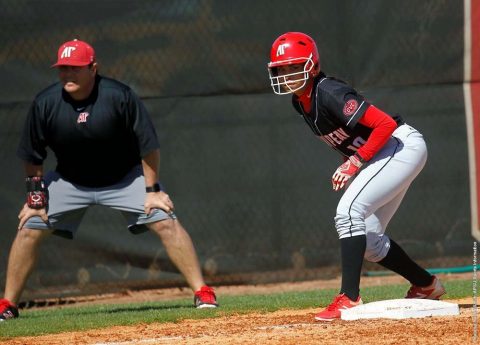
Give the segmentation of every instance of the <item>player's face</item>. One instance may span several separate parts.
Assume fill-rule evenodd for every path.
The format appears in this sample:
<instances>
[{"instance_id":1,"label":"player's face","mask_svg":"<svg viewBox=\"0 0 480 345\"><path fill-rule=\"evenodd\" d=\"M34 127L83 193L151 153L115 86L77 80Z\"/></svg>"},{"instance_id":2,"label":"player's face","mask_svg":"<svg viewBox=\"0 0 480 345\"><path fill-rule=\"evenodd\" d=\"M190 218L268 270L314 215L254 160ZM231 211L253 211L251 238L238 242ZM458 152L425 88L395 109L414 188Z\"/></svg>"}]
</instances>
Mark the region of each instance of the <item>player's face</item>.
<instances>
[{"instance_id":1,"label":"player's face","mask_svg":"<svg viewBox=\"0 0 480 345\"><path fill-rule=\"evenodd\" d=\"M70 94L74 100L81 100L87 98L90 94L93 88L95 82L96 68L96 63L86 66L59 66L58 69L59 78L63 85L64 90Z\"/></svg>"},{"instance_id":2,"label":"player's face","mask_svg":"<svg viewBox=\"0 0 480 345\"><path fill-rule=\"evenodd\" d=\"M282 85L282 87L286 92L289 89L294 90L298 88L303 84L305 79L304 68L304 64L294 64L290 65L279 66L277 69L278 77L280 77L280 81L284 81L287 85ZM300 95L302 94L305 86L294 92L295 94Z\"/></svg>"}]
</instances>

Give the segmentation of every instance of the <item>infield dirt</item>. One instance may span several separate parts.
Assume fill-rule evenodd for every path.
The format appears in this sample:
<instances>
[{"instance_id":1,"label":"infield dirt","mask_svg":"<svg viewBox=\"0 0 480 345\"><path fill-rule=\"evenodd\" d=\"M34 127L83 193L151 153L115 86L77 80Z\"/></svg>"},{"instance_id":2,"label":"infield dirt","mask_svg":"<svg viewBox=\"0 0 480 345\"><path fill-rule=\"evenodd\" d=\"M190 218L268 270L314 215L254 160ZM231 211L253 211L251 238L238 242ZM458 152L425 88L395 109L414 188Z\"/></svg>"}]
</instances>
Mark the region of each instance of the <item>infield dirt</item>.
<instances>
[{"instance_id":1,"label":"infield dirt","mask_svg":"<svg viewBox=\"0 0 480 345\"><path fill-rule=\"evenodd\" d=\"M194 320L184 320L178 323L146 324L118 327L82 332L71 332L44 336L16 338L1 342L6 345L31 345L44 344L59 345L69 344L94 345L193 344L248 344L256 345L265 344L299 345L310 344L432 344L473 344L473 301L471 297L460 300L451 300L445 299L460 305L460 315L452 317L431 317L419 319L389 320L384 319L351 321L340 320L327 323L315 322L313 316L323 308L296 310L283 310L271 313L234 315L212 319ZM340 285L338 278L333 280L272 284L257 286L233 286L217 288L217 295L226 295L255 293L256 294L286 291L296 291L326 288L336 288ZM135 292L115 295L100 296L93 301L78 302L81 304L96 303L115 303L162 300L192 296L191 292L185 289L164 289ZM362 287L378 285L405 283L399 276L362 278ZM444 276L440 275L441 280L464 279L471 279L471 273Z\"/></svg>"}]
</instances>

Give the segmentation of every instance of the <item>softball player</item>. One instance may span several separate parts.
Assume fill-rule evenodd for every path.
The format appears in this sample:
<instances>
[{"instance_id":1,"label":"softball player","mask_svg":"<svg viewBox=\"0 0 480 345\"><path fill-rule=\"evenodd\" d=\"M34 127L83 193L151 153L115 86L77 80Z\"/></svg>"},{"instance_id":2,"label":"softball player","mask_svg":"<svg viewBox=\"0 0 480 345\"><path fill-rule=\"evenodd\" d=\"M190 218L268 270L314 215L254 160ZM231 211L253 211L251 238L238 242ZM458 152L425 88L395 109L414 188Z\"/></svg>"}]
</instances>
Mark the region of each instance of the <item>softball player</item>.
<instances>
[{"instance_id":1,"label":"softball player","mask_svg":"<svg viewBox=\"0 0 480 345\"><path fill-rule=\"evenodd\" d=\"M321 71L319 54L315 42L308 35L298 32L287 32L275 40L271 49L268 69L272 88L276 95L293 94L292 101L294 107L314 133L343 157L344 163L337 168L332 177L333 191L345 190L336 210L335 226L339 236L341 252L342 282L340 292L326 309L315 316L316 321L329 321L340 318L340 311L363 303L359 294L360 277L363 259L377 263L401 275L412 284L405 298L439 299L446 292L438 278L431 275L412 260L399 245L385 234L386 227L399 206L410 185L423 168L427 158L427 149L421 133L404 122L400 116L390 116L367 101L350 86L343 81L327 76Z\"/></svg>"},{"instance_id":2,"label":"softball player","mask_svg":"<svg viewBox=\"0 0 480 345\"><path fill-rule=\"evenodd\" d=\"M38 246L42 238L51 233L69 238L73 237L88 207L92 205L103 205L122 211L133 234L151 230L159 236L170 258L184 276L194 292L194 303L197 308L216 307L217 303L213 289L205 285L193 244L190 237L175 216L173 203L158 181L159 146L155 129L143 104L134 92L127 86L115 80L98 75L94 49L87 43L75 39L60 45L56 65L60 81L40 92L33 102L26 120L18 154L25 163L26 170L27 200L19 215L18 233L11 248L6 279L5 298L0 300L0 321L18 316L17 302L35 262ZM49 172L43 179L43 163L47 154L47 145L55 153L57 164L55 171Z\"/></svg>"}]
</instances>

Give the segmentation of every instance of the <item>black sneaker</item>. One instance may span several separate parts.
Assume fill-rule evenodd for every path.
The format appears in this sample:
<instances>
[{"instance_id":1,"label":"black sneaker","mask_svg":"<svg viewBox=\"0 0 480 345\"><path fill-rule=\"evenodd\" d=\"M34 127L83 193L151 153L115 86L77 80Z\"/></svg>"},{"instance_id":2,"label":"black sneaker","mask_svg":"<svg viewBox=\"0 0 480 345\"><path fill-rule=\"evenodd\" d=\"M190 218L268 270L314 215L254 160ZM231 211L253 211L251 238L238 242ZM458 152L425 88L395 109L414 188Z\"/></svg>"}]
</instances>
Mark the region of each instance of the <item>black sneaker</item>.
<instances>
[{"instance_id":1,"label":"black sneaker","mask_svg":"<svg viewBox=\"0 0 480 345\"><path fill-rule=\"evenodd\" d=\"M19 314L17 306L6 299L0 299L0 322L9 319L14 318L18 318Z\"/></svg>"}]
</instances>

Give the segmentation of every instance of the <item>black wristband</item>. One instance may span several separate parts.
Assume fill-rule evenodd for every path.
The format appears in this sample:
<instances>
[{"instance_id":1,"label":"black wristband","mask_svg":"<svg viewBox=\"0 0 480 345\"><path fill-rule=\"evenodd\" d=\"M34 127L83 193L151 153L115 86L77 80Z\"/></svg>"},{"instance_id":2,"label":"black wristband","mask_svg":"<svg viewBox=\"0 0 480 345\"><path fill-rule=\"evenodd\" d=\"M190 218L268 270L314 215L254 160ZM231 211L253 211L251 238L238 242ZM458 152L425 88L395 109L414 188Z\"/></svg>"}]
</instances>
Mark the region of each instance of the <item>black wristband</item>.
<instances>
[{"instance_id":1,"label":"black wristband","mask_svg":"<svg viewBox=\"0 0 480 345\"><path fill-rule=\"evenodd\" d=\"M49 200L48 190L45 184L45 182L41 176L30 176L25 179L27 192L26 199L27 206L33 209L40 209L48 207L48 198Z\"/></svg>"},{"instance_id":2,"label":"black wristband","mask_svg":"<svg viewBox=\"0 0 480 345\"><path fill-rule=\"evenodd\" d=\"M158 192L162 189L161 188L159 183L156 183L152 186L147 186L146 188L146 192L149 193L153 193Z\"/></svg>"},{"instance_id":3,"label":"black wristband","mask_svg":"<svg viewBox=\"0 0 480 345\"><path fill-rule=\"evenodd\" d=\"M43 192L47 191L44 180L41 176L30 176L25 179L26 187L27 192Z\"/></svg>"}]
</instances>

